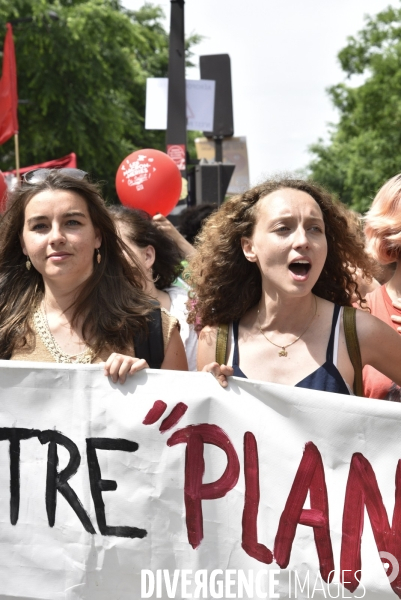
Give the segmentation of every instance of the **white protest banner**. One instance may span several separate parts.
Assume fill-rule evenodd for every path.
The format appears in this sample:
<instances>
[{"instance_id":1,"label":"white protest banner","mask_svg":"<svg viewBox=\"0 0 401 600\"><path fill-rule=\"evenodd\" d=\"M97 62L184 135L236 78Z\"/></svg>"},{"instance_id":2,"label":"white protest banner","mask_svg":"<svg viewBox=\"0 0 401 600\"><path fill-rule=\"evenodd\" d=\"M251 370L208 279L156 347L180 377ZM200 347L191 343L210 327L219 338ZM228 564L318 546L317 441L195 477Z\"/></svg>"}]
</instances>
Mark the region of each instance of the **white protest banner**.
<instances>
[{"instance_id":1,"label":"white protest banner","mask_svg":"<svg viewBox=\"0 0 401 600\"><path fill-rule=\"evenodd\" d=\"M124 385L113 385L96 365L74 366L0 361L0 599L5 600L135 600L143 598L361 598L371 599L400 598L401 510L401 407L396 404L236 379L224 391L210 374L143 370Z\"/></svg>"},{"instance_id":2,"label":"white protest banner","mask_svg":"<svg viewBox=\"0 0 401 600\"><path fill-rule=\"evenodd\" d=\"M186 80L186 106L187 130L200 131L198 130L212 131L214 127L214 116L215 84L215 80ZM148 78L146 81L146 94L145 129L160 129L165 130L167 126L168 92L168 78Z\"/></svg>"}]
</instances>

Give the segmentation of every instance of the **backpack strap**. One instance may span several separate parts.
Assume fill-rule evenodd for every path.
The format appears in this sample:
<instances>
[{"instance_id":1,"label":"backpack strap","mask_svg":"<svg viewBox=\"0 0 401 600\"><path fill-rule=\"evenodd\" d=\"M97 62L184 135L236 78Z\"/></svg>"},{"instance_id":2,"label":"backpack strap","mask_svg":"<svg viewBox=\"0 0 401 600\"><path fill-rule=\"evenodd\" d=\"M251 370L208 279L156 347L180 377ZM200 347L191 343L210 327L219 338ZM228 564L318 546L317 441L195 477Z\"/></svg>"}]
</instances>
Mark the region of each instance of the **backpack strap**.
<instances>
[{"instance_id":1,"label":"backpack strap","mask_svg":"<svg viewBox=\"0 0 401 600\"><path fill-rule=\"evenodd\" d=\"M134 345L135 353L138 358L142 358L146 360L150 368L159 370L164 359L164 341L163 336L161 311L159 307L153 310L148 316L148 332L140 331L134 335Z\"/></svg>"},{"instance_id":2,"label":"backpack strap","mask_svg":"<svg viewBox=\"0 0 401 600\"><path fill-rule=\"evenodd\" d=\"M228 324L218 325L217 333L216 346L216 361L219 365L226 364L227 354L228 336L229 326Z\"/></svg>"},{"instance_id":3,"label":"backpack strap","mask_svg":"<svg viewBox=\"0 0 401 600\"><path fill-rule=\"evenodd\" d=\"M354 369L354 383L353 387L355 395L364 397L362 375L362 365L359 342L358 340L356 326L356 309L353 307L345 306L343 310L343 320L346 343L349 356Z\"/></svg>"}]
</instances>

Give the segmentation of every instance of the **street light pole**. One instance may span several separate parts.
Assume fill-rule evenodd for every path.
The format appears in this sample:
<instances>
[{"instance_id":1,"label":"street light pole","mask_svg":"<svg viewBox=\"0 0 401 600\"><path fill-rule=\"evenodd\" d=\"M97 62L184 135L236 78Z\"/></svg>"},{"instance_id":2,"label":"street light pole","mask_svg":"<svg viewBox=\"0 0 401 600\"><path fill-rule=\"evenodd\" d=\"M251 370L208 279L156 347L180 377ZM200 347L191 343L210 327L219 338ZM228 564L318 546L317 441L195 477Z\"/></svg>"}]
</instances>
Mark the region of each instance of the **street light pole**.
<instances>
[{"instance_id":1,"label":"street light pole","mask_svg":"<svg viewBox=\"0 0 401 600\"><path fill-rule=\"evenodd\" d=\"M187 133L186 126L186 97L185 62L184 0L171 0L170 36L169 41L168 95L167 129L166 134L166 139L167 153L177 165L181 173L182 178L187 180L186 161ZM186 203L186 199L180 201L172 213L178 214Z\"/></svg>"}]
</instances>

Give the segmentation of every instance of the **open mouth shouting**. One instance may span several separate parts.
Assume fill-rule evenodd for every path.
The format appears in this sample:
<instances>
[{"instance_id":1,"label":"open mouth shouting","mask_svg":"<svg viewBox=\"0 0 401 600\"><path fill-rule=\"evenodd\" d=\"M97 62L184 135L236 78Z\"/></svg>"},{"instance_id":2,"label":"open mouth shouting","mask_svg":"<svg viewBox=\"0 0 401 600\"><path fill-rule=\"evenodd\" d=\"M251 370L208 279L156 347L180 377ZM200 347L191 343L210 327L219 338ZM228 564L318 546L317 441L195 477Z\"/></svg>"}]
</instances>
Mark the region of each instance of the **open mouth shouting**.
<instances>
[{"instance_id":1,"label":"open mouth shouting","mask_svg":"<svg viewBox=\"0 0 401 600\"><path fill-rule=\"evenodd\" d=\"M289 269L293 275L294 279L299 281L303 281L307 279L311 266L309 259L297 259L289 264Z\"/></svg>"}]
</instances>

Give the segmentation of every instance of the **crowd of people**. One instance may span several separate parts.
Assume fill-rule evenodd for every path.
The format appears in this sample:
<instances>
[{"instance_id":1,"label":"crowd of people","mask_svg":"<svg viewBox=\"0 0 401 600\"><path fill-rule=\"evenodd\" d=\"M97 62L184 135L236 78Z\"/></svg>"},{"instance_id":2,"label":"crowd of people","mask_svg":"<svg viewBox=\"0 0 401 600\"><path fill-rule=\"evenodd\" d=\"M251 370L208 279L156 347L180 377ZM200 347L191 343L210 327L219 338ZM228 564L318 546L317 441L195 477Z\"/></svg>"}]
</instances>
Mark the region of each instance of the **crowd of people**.
<instances>
[{"instance_id":1,"label":"crowd of people","mask_svg":"<svg viewBox=\"0 0 401 600\"><path fill-rule=\"evenodd\" d=\"M401 401L401 175L384 184L362 222L317 184L297 179L272 179L228 200L219 208L188 209L185 219L192 228L198 218L198 230L184 236L185 220L180 233L162 214L152 218L146 213L120 206L107 207L98 186L90 182L86 173L77 169L39 169L25 174L20 186L11 192L0 225L0 359L73 363L104 363L104 373L116 382L124 383L127 377L146 367L211 372L224 388L232 375L317 390Z\"/></svg>"}]
</instances>

